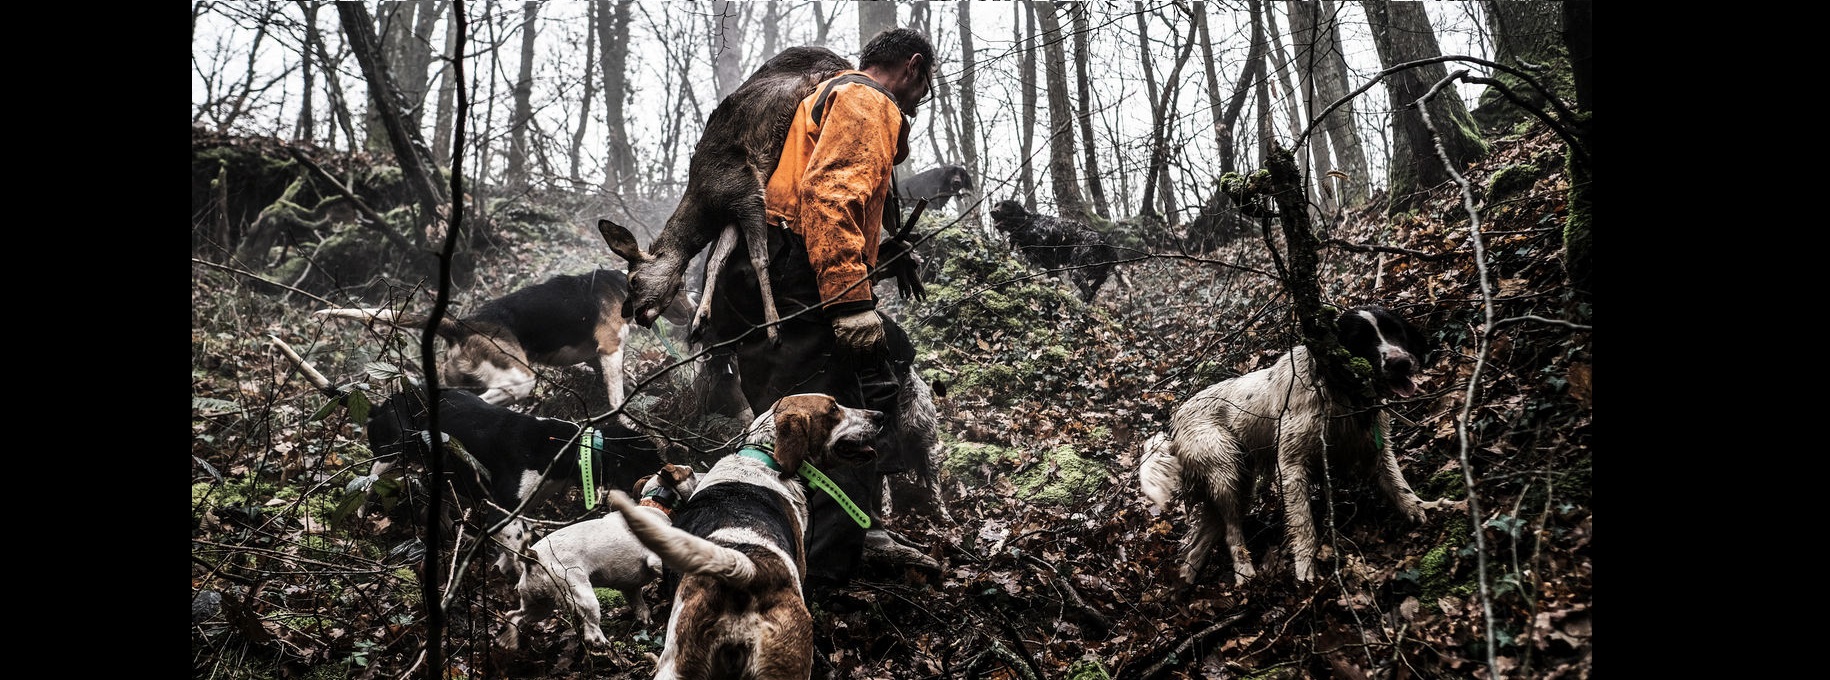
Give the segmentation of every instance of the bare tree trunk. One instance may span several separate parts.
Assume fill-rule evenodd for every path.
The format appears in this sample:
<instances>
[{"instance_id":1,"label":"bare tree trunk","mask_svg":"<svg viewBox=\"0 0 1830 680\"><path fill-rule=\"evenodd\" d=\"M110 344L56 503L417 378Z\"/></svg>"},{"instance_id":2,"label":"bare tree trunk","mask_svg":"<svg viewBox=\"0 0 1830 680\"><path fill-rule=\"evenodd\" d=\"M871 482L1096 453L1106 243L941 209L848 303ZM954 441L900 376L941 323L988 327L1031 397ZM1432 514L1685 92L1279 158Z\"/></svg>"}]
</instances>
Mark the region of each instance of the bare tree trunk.
<instances>
[{"instance_id":1,"label":"bare tree trunk","mask_svg":"<svg viewBox=\"0 0 1830 680\"><path fill-rule=\"evenodd\" d=\"M1467 108L1453 88L1443 88L1424 105L1441 136L1438 140L1423 123L1422 112L1412 106L1439 82L1448 77L1446 65L1435 63L1407 68L1392 74L1385 79L1390 98L1393 155L1390 165L1388 213L1402 212L1418 207L1429 190L1449 180L1449 173L1437 156L1436 143L1440 143L1450 163L1460 168L1486 154L1486 147ZM1442 56L1422 3L1381 0L1362 0L1379 56L1385 70L1413 61Z\"/></svg>"},{"instance_id":2,"label":"bare tree trunk","mask_svg":"<svg viewBox=\"0 0 1830 680\"><path fill-rule=\"evenodd\" d=\"M418 0L415 20L412 32L403 43L402 50L407 62L399 75L408 107L407 112L409 123L417 129L421 128L424 117L424 107L429 89L428 69L432 60L432 47L431 38L444 4L435 0Z\"/></svg>"},{"instance_id":3,"label":"bare tree trunk","mask_svg":"<svg viewBox=\"0 0 1830 680\"><path fill-rule=\"evenodd\" d=\"M1025 208L1033 212L1037 207L1035 180L1033 169L1035 116L1037 93L1036 64L1036 20L1034 8L1026 3L1013 4L1015 15L1013 30L1018 32L1016 37L1019 43L1024 45L1020 81L1022 96L1022 141L1019 155L1020 165L1020 187L1024 197ZM1026 12L1028 17L1026 37L1018 27L1025 25L1023 19Z\"/></svg>"},{"instance_id":4,"label":"bare tree trunk","mask_svg":"<svg viewBox=\"0 0 1830 680\"><path fill-rule=\"evenodd\" d=\"M780 3L769 2L762 20L763 35L762 56L765 61L779 52L780 36L780 22L781 16Z\"/></svg>"},{"instance_id":5,"label":"bare tree trunk","mask_svg":"<svg viewBox=\"0 0 1830 680\"><path fill-rule=\"evenodd\" d=\"M1294 68L1305 81L1305 110L1313 112L1346 97L1348 91L1346 63L1338 37L1338 16L1332 1L1294 0L1286 3L1291 29ZM1316 178L1325 186L1340 186L1338 196L1342 205L1354 206L1363 203L1370 195L1370 172L1363 145L1354 122L1354 102L1349 100L1333 110L1320 124L1327 144L1316 144ZM1346 179L1323 180L1328 169L1322 166L1325 151L1333 151L1333 168L1347 175Z\"/></svg>"},{"instance_id":6,"label":"bare tree trunk","mask_svg":"<svg viewBox=\"0 0 1830 680\"><path fill-rule=\"evenodd\" d=\"M434 138L432 151L437 162L448 166L452 160L451 155L453 127L453 103L458 85L456 69L442 64L435 111ZM457 15L465 10L465 3L454 3L447 21L445 45L447 49L458 42L461 18ZM463 55L452 54L451 61L458 59Z\"/></svg>"},{"instance_id":7,"label":"bare tree trunk","mask_svg":"<svg viewBox=\"0 0 1830 680\"><path fill-rule=\"evenodd\" d=\"M1563 72L1569 64L1562 33L1564 8L1560 2L1503 2L1484 0L1480 4L1493 45L1493 60L1501 64L1531 71L1542 68L1552 72ZM1471 113L1484 130L1506 131L1521 122L1534 119L1525 110L1509 101L1494 88L1489 86L1480 96L1478 105ZM1546 105L1537 88L1524 86L1522 81L1503 71L1492 76L1516 96L1541 110ZM1559 97L1568 98L1572 95L1569 85L1553 79L1543 79Z\"/></svg>"},{"instance_id":8,"label":"bare tree trunk","mask_svg":"<svg viewBox=\"0 0 1830 680\"><path fill-rule=\"evenodd\" d=\"M586 7L587 30L583 39L586 47L586 56L584 62L583 86L578 121L568 148L568 167L567 176L574 187L584 187L580 172L581 158L584 139L590 120L590 113L592 101L596 95L596 63L597 27L599 20L599 3L589 3Z\"/></svg>"},{"instance_id":9,"label":"bare tree trunk","mask_svg":"<svg viewBox=\"0 0 1830 680\"><path fill-rule=\"evenodd\" d=\"M985 191L984 168L979 157L977 143L976 98L975 82L976 62L974 51L969 1L956 4L959 33L961 45L961 67L959 81L960 103L959 122L961 133L961 164L970 169L973 178L980 191ZM971 208L965 210L962 222L976 226L980 224L979 206L984 200L973 201Z\"/></svg>"},{"instance_id":10,"label":"bare tree trunk","mask_svg":"<svg viewBox=\"0 0 1830 680\"><path fill-rule=\"evenodd\" d=\"M1167 216L1167 223L1173 226L1179 223L1178 211L1172 187L1166 171L1169 153L1168 144L1172 107L1180 75L1197 41L1197 32L1190 28L1170 72L1166 78L1159 96L1153 103L1153 119L1161 121L1153 131L1150 165L1146 173L1143 212L1150 214L1155 210L1154 201L1159 200L1163 203L1162 215ZM1152 194L1160 188L1160 195Z\"/></svg>"},{"instance_id":11,"label":"bare tree trunk","mask_svg":"<svg viewBox=\"0 0 1830 680\"><path fill-rule=\"evenodd\" d=\"M742 31L738 15L738 3L721 0L714 0L711 4L711 18L710 43L716 100L721 101L741 84L743 79L740 67L740 59L742 52Z\"/></svg>"},{"instance_id":12,"label":"bare tree trunk","mask_svg":"<svg viewBox=\"0 0 1830 680\"><path fill-rule=\"evenodd\" d=\"M385 2L379 4L376 54L388 70L391 79L399 86L398 73L402 51L401 45L410 34L414 4L410 2ZM375 98L370 96L364 116L366 136L364 148L371 153L382 153L390 147L387 126L381 121ZM409 107L402 88L400 115L404 115Z\"/></svg>"},{"instance_id":13,"label":"bare tree trunk","mask_svg":"<svg viewBox=\"0 0 1830 680\"><path fill-rule=\"evenodd\" d=\"M824 3L819 0L813 0L813 10L816 36L815 34L814 45L825 46L829 43L830 30L833 22L836 18L837 10L835 9L832 15L826 14L823 7Z\"/></svg>"},{"instance_id":14,"label":"bare tree trunk","mask_svg":"<svg viewBox=\"0 0 1830 680\"><path fill-rule=\"evenodd\" d=\"M1258 159L1268 159L1275 137L1270 92L1271 77L1259 78L1254 87L1258 105L1257 126L1258 148ZM1255 42L1265 37L1262 4L1262 0L1248 0L1248 4ZM1262 51L1268 53L1268 43Z\"/></svg>"},{"instance_id":15,"label":"bare tree trunk","mask_svg":"<svg viewBox=\"0 0 1830 680\"><path fill-rule=\"evenodd\" d=\"M506 185L512 190L524 189L528 186L527 155L529 123L532 117L531 97L538 13L541 2L530 0L523 4L522 38L517 78L513 89L514 113L510 123L510 144L505 179Z\"/></svg>"},{"instance_id":16,"label":"bare tree trunk","mask_svg":"<svg viewBox=\"0 0 1830 680\"><path fill-rule=\"evenodd\" d=\"M897 27L896 3L892 0L857 0L859 39L858 43L860 50L880 31Z\"/></svg>"},{"instance_id":17,"label":"bare tree trunk","mask_svg":"<svg viewBox=\"0 0 1830 680\"><path fill-rule=\"evenodd\" d=\"M314 73L312 67L314 59L311 43L311 32L307 31L306 43L301 50L301 107L293 135L293 140L309 143L315 142L315 121L313 95L315 90ZM313 2L305 2L300 4L304 23L308 26L315 26L320 5Z\"/></svg>"},{"instance_id":18,"label":"bare tree trunk","mask_svg":"<svg viewBox=\"0 0 1830 680\"><path fill-rule=\"evenodd\" d=\"M1254 90L1254 84L1263 79L1266 68L1266 39L1259 24L1254 21L1252 39L1246 61L1232 94L1228 99L1224 111L1216 113L1217 118L1215 126L1224 133L1219 138L1218 152L1222 174L1236 171L1237 163L1234 137L1232 132L1236 127L1248 94ZM1244 221L1235 199L1220 187L1217 187L1189 227L1184 247L1195 252L1206 252L1228 241L1241 233Z\"/></svg>"},{"instance_id":19,"label":"bare tree trunk","mask_svg":"<svg viewBox=\"0 0 1830 680\"><path fill-rule=\"evenodd\" d=\"M413 189L420 203L420 220L422 225L433 225L440 220L451 199L444 186L436 181L429 153L416 130L409 128L400 112L403 107L401 94L391 79L374 25L363 2L341 2L337 4L343 27L369 85L371 108L377 111L390 139L395 141L394 154L408 185ZM413 229L412 240L416 246L426 247L429 242L425 229Z\"/></svg>"},{"instance_id":20,"label":"bare tree trunk","mask_svg":"<svg viewBox=\"0 0 1830 680\"><path fill-rule=\"evenodd\" d=\"M1049 148L1049 169L1052 188L1058 214L1077 220L1086 220L1089 212L1079 188L1075 166L1075 113L1068 94L1067 69L1063 43L1067 37L1062 33L1055 3L1044 0L1033 0L1030 5L1040 24L1040 36L1043 41L1050 127Z\"/></svg>"},{"instance_id":21,"label":"bare tree trunk","mask_svg":"<svg viewBox=\"0 0 1830 680\"><path fill-rule=\"evenodd\" d=\"M1289 68L1280 38L1274 8L1264 5L1261 13L1265 22L1265 32L1270 42L1268 52L1281 94L1285 101L1286 122L1290 131L1290 137L1293 141L1304 132L1303 116L1313 109L1314 103L1306 99L1299 100L1289 77ZM1305 183L1305 188L1312 206L1312 219L1319 222L1322 215L1333 215L1338 207L1332 192L1320 189L1321 180L1331 168L1324 145L1321 153L1313 153L1314 145L1305 144L1300 149L1300 155L1296 156L1300 168L1307 169L1313 165L1317 168L1311 182Z\"/></svg>"},{"instance_id":22,"label":"bare tree trunk","mask_svg":"<svg viewBox=\"0 0 1830 680\"><path fill-rule=\"evenodd\" d=\"M325 82L330 101L331 117L343 132L351 153L358 151L358 137L353 126L353 116L337 75L340 59L333 60L326 48L316 20L306 23L307 40L326 74ZM330 146L334 147L336 130L332 130Z\"/></svg>"},{"instance_id":23,"label":"bare tree trunk","mask_svg":"<svg viewBox=\"0 0 1830 680\"><path fill-rule=\"evenodd\" d=\"M1139 49L1139 66L1144 75L1148 100L1151 104L1153 153L1158 131L1164 127L1163 112L1154 105L1160 96L1150 52L1148 40L1147 16L1144 2L1134 1L1132 15L1137 25L1136 37ZM1161 215L1156 212L1154 198L1154 179L1146 179L1138 212L1144 220L1148 230L1153 230L1162 223ZM1155 167L1152 161L1146 168Z\"/></svg>"},{"instance_id":24,"label":"bare tree trunk","mask_svg":"<svg viewBox=\"0 0 1830 680\"><path fill-rule=\"evenodd\" d=\"M1091 78L1089 37L1090 31L1088 15L1090 11L1088 3L1070 3L1076 53L1077 86L1079 101L1078 117L1088 185L1092 198L1095 212L1100 218L1110 219L1112 214L1104 189L1092 124L1092 115L1097 108L1093 98L1090 82Z\"/></svg>"},{"instance_id":25,"label":"bare tree trunk","mask_svg":"<svg viewBox=\"0 0 1830 680\"><path fill-rule=\"evenodd\" d=\"M631 0L617 0L613 6L610 0L597 0L597 37L602 49L600 54L607 133L607 164L604 189L613 195L622 196L633 192L638 184L633 148L629 140L625 110L626 70Z\"/></svg>"}]
</instances>

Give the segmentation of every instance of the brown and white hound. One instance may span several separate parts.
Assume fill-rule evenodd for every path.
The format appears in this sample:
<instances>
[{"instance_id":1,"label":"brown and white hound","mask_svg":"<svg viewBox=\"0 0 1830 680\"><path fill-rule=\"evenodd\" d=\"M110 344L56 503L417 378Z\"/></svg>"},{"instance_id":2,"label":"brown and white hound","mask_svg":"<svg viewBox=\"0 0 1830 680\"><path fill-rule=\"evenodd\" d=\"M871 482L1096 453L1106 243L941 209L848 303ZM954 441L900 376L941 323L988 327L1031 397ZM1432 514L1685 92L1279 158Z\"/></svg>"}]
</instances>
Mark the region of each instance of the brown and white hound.
<instances>
[{"instance_id":1,"label":"brown and white hound","mask_svg":"<svg viewBox=\"0 0 1830 680\"><path fill-rule=\"evenodd\" d=\"M871 444L885 421L882 412L842 406L824 393L785 396L749 424L742 449L719 460L700 480L697 490L669 524L633 511L634 503L620 491L611 493L611 504L623 513L636 537L680 577L655 678L809 678L813 668L813 632L810 612L802 596L806 573L804 535L808 520L807 481L821 486L819 469L869 462L877 454Z\"/></svg>"}]
</instances>

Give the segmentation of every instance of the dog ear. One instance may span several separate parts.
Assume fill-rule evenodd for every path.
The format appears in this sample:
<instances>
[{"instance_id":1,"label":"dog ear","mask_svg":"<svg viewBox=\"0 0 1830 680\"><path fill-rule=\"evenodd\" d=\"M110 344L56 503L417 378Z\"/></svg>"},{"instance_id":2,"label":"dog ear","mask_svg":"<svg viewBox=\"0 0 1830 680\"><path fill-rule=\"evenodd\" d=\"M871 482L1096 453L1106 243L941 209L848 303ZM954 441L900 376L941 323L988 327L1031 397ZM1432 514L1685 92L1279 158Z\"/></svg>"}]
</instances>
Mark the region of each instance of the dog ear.
<instances>
[{"instance_id":1,"label":"dog ear","mask_svg":"<svg viewBox=\"0 0 1830 680\"><path fill-rule=\"evenodd\" d=\"M650 479L654 478L654 475L648 475L640 478L634 483L632 497L639 498L643 495L645 487Z\"/></svg>"},{"instance_id":2,"label":"dog ear","mask_svg":"<svg viewBox=\"0 0 1830 680\"><path fill-rule=\"evenodd\" d=\"M811 423L808 415L803 412L789 410L777 412L775 426L775 446L774 457L781 468L780 476L785 479L793 477L809 454L813 443L811 436Z\"/></svg>"},{"instance_id":3,"label":"dog ear","mask_svg":"<svg viewBox=\"0 0 1830 680\"><path fill-rule=\"evenodd\" d=\"M664 466L660 479L660 481L665 487L674 488L687 479L692 475L692 469L687 466L668 464Z\"/></svg>"}]
</instances>

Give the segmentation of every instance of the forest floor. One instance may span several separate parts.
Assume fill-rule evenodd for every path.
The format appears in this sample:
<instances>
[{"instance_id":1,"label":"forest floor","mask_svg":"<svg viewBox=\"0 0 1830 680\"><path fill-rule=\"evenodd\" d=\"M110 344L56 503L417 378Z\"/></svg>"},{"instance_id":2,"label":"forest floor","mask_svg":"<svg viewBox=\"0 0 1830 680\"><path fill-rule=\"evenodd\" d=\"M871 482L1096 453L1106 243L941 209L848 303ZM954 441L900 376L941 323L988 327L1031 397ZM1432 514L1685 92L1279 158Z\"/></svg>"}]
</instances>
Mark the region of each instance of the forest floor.
<instances>
[{"instance_id":1,"label":"forest floor","mask_svg":"<svg viewBox=\"0 0 1830 680\"><path fill-rule=\"evenodd\" d=\"M1254 497L1247 528L1260 576L1236 587L1219 555L1192 587L1177 577L1186 517L1148 511L1134 475L1144 438L1163 431L1174 406L1211 383L1268 365L1294 342L1288 307L1262 236L1250 233L1199 257L1171 253L1124 265L1128 286L1110 281L1092 304L1081 304L1068 285L1016 261L1003 241L945 216L929 216L930 298L896 308L918 346L918 368L939 390L945 514L893 511L887 524L927 548L941 572L871 570L815 608L817 678L1589 678L1592 671L1592 356L1588 298L1567 286L1558 260L1568 184L1557 139L1542 132L1496 141L1490 160L1465 172L1480 199L1478 249L1459 186L1438 187L1424 209L1394 217L1367 207L1326 228L1321 295L1330 304L1382 303L1411 319L1434 345L1420 396L1390 405L1401 418L1392 435L1403 471L1422 498L1465 501L1410 526L1362 480L1340 479L1316 498L1324 552L1317 581L1295 582L1282 546L1281 514L1263 491ZM193 266L193 677L422 677L427 627L415 552L419 530L403 507L354 517L345 503L369 466L360 413L313 388L269 336L297 349L333 382L387 396L387 364L412 363L351 324L328 324L309 315L330 300L254 281L253 273ZM587 653L574 627L556 618L512 656L492 648L512 587L477 560L455 575L443 644L447 678L643 678L652 674L668 607L649 586L657 623L639 627L614 595L604 615L612 652ZM506 235L456 309L556 273L619 266L581 214L537 235ZM631 403L680 428L730 429L686 412L691 382L678 371L656 379ZM632 340L630 374L646 377L681 357L683 344L640 329ZM550 369L551 390L602 388L587 369Z\"/></svg>"}]
</instances>

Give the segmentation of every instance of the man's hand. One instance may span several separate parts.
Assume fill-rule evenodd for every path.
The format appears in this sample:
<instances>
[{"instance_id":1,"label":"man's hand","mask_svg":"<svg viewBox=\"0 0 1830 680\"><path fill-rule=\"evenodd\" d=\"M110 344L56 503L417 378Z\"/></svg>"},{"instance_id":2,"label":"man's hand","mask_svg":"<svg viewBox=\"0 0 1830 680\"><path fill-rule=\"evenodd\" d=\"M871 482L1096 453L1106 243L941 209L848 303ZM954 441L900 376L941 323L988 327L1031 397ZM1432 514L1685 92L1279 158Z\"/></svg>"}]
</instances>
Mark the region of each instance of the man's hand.
<instances>
[{"instance_id":1,"label":"man's hand","mask_svg":"<svg viewBox=\"0 0 1830 680\"><path fill-rule=\"evenodd\" d=\"M855 353L863 354L872 351L883 338L882 319L874 309L835 318L832 321L833 330L840 345Z\"/></svg>"},{"instance_id":2,"label":"man's hand","mask_svg":"<svg viewBox=\"0 0 1830 680\"><path fill-rule=\"evenodd\" d=\"M925 290L919 276L922 259L907 241L890 238L880 243L877 262L884 263L874 281L892 277L896 279L899 292L905 298L919 301L925 299Z\"/></svg>"}]
</instances>

